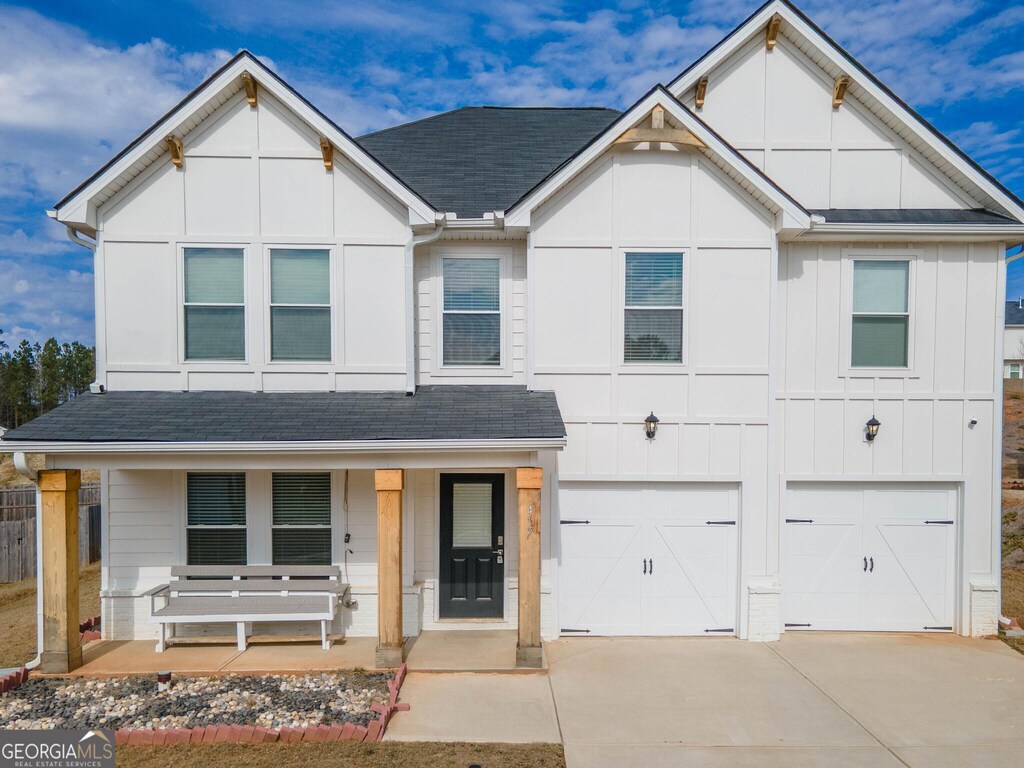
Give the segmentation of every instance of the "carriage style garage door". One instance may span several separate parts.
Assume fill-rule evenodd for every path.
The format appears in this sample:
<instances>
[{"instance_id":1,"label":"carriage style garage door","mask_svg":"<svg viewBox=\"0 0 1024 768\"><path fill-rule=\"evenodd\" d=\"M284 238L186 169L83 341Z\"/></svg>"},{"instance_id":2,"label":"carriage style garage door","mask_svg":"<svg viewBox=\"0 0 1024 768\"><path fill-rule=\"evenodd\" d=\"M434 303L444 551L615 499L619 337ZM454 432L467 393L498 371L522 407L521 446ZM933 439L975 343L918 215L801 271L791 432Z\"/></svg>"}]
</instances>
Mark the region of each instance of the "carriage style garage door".
<instances>
[{"instance_id":1,"label":"carriage style garage door","mask_svg":"<svg viewBox=\"0 0 1024 768\"><path fill-rule=\"evenodd\" d=\"M559 492L560 518L560 626L565 636L583 632L599 635L733 635L736 616L738 491L735 486L664 483L574 483L563 485Z\"/></svg>"},{"instance_id":2,"label":"carriage style garage door","mask_svg":"<svg viewBox=\"0 0 1024 768\"><path fill-rule=\"evenodd\" d=\"M784 507L782 584L783 618L787 629L902 631L952 630L955 605L957 506L956 487L947 485L877 484L789 484Z\"/></svg>"}]
</instances>

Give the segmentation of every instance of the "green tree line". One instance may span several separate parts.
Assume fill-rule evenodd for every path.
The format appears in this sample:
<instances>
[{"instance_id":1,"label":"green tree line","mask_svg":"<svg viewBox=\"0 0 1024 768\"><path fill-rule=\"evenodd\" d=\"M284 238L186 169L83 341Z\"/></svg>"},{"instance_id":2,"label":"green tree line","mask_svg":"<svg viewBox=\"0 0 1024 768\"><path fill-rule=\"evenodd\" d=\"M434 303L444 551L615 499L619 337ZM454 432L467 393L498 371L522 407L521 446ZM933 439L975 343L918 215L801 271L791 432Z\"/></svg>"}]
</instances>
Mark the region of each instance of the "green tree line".
<instances>
[{"instance_id":1,"label":"green tree line","mask_svg":"<svg viewBox=\"0 0 1024 768\"><path fill-rule=\"evenodd\" d=\"M86 391L95 377L95 350L78 342L60 344L52 337L42 345L24 340L12 348L4 338L4 331L0 328L0 425L9 428L18 426L48 411Z\"/></svg>"}]
</instances>

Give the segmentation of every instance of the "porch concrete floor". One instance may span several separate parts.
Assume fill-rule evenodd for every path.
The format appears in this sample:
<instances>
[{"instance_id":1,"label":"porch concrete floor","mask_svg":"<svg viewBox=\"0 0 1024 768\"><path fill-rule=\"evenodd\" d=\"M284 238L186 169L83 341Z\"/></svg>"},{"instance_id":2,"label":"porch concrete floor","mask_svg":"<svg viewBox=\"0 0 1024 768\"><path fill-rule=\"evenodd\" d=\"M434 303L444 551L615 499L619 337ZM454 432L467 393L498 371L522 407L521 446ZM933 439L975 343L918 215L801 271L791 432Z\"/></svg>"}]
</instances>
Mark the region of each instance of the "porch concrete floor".
<instances>
[{"instance_id":1,"label":"porch concrete floor","mask_svg":"<svg viewBox=\"0 0 1024 768\"><path fill-rule=\"evenodd\" d=\"M517 632L513 630L453 630L449 631L424 631L417 637L408 639L406 661L410 671L499 671L516 669Z\"/></svg>"},{"instance_id":2,"label":"porch concrete floor","mask_svg":"<svg viewBox=\"0 0 1024 768\"><path fill-rule=\"evenodd\" d=\"M409 675L401 696L413 709L395 715L386 739L505 741L563 741L568 765L599 768L632 764L660 766L846 766L862 768L972 766L1021 766L1024 749L1024 726L1020 718L1024 697L1024 658L997 640L973 640L947 635L912 635L789 633L779 643L759 644L727 639L627 638L577 638L548 643L549 675Z\"/></svg>"}]
</instances>

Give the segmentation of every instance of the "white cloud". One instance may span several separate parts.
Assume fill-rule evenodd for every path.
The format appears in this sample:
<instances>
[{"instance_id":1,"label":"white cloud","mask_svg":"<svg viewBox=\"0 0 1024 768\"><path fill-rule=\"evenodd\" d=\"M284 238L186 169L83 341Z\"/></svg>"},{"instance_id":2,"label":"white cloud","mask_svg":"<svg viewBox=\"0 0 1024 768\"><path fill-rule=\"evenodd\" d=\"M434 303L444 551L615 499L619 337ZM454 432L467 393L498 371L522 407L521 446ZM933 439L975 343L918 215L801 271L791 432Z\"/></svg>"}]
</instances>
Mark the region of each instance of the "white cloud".
<instances>
[{"instance_id":1,"label":"white cloud","mask_svg":"<svg viewBox=\"0 0 1024 768\"><path fill-rule=\"evenodd\" d=\"M26 293L29 289L29 284L27 280L21 279L23 280L17 280L14 284L14 289L15 293L20 294Z\"/></svg>"}]
</instances>

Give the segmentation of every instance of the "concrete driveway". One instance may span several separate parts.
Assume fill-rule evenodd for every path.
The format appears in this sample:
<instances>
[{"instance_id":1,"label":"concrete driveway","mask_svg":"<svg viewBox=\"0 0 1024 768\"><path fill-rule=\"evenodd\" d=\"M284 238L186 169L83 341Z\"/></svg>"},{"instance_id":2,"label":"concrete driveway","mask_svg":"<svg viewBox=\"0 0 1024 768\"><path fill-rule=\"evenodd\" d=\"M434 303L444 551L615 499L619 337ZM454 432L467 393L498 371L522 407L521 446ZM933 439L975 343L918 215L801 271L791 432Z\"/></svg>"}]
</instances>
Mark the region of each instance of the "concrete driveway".
<instances>
[{"instance_id":1,"label":"concrete driveway","mask_svg":"<svg viewBox=\"0 0 1024 768\"><path fill-rule=\"evenodd\" d=\"M1024 658L997 640L969 640L952 636L790 633L776 644L758 644L729 639L585 638L561 640L548 645L549 675L410 675L402 696L414 709L395 717L387 737L412 739L564 742L568 766L595 768L626 765L663 766L848 766L867 767L1020 766L1024 763Z\"/></svg>"}]
</instances>

